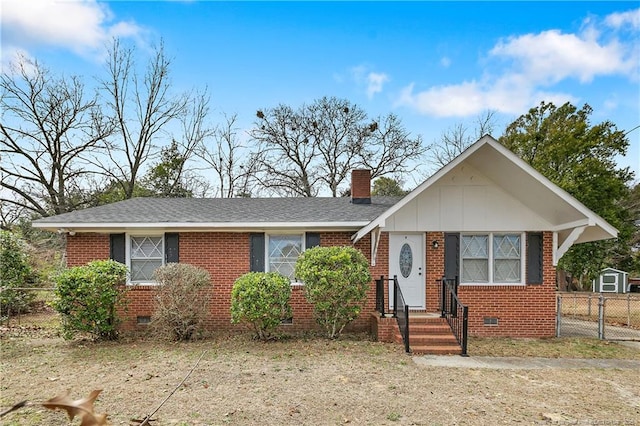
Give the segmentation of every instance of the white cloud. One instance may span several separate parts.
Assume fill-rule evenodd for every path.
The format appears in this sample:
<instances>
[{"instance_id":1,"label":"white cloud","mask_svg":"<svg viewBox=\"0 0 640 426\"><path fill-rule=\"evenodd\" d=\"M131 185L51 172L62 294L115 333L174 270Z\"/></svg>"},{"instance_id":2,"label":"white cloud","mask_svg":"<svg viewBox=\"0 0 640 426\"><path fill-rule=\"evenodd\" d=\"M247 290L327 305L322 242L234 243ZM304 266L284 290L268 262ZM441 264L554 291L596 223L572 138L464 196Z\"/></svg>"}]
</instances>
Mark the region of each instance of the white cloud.
<instances>
[{"instance_id":1,"label":"white cloud","mask_svg":"<svg viewBox=\"0 0 640 426\"><path fill-rule=\"evenodd\" d=\"M115 21L113 14L105 3L99 3L95 0L73 1L41 0L2 0L2 13L0 18L3 29L2 48L3 52L7 49L20 49L27 50L36 46L43 45L65 48L81 55L93 55L105 45L112 37L138 37L143 30L135 22Z\"/></svg>"},{"instance_id":2,"label":"white cloud","mask_svg":"<svg viewBox=\"0 0 640 426\"><path fill-rule=\"evenodd\" d=\"M367 76L367 88L366 92L369 99L372 99L376 93L380 93L383 89L384 84L389 81L389 77L385 73L381 73L369 72Z\"/></svg>"},{"instance_id":3,"label":"white cloud","mask_svg":"<svg viewBox=\"0 0 640 426\"><path fill-rule=\"evenodd\" d=\"M360 65L355 67L351 68L351 76L358 86L365 86L365 91L369 99L373 98L375 94L382 92L384 84L391 80L386 73L381 73L370 71L368 67L364 65Z\"/></svg>"},{"instance_id":4,"label":"white cloud","mask_svg":"<svg viewBox=\"0 0 640 426\"><path fill-rule=\"evenodd\" d=\"M513 36L499 41L488 53L487 57L492 69L499 69L492 74L487 73L479 80L472 80L450 85L434 86L416 92L414 83L405 87L396 101L396 106L408 106L421 114L442 117L463 117L477 114L488 109L508 114L519 114L544 100L557 104L576 101L576 97L557 88L558 83L568 80L576 80L585 85L600 76L620 75L637 82L640 71L640 59L635 37L624 38L614 33L603 34L607 28L621 28L626 25L638 28L640 10L610 15L599 22L592 19L587 20L579 33L569 34L554 29L538 33Z\"/></svg>"},{"instance_id":5,"label":"white cloud","mask_svg":"<svg viewBox=\"0 0 640 426\"><path fill-rule=\"evenodd\" d=\"M620 29L628 24L632 29L636 30L640 29L640 9L636 9L625 12L618 13L614 13L609 15L605 18L605 24L615 29Z\"/></svg>"},{"instance_id":6,"label":"white cloud","mask_svg":"<svg viewBox=\"0 0 640 426\"><path fill-rule=\"evenodd\" d=\"M571 94L540 91L522 82L520 77L514 75L497 81L489 82L468 81L455 85L437 86L415 93L413 83L403 89L395 106L408 106L423 115L439 117L465 117L477 115L485 111L490 110L508 114L518 114L543 101L549 101L559 105L568 102L575 102L575 98Z\"/></svg>"},{"instance_id":7,"label":"white cloud","mask_svg":"<svg viewBox=\"0 0 640 426\"><path fill-rule=\"evenodd\" d=\"M543 84L552 84L567 78L576 78L583 83L591 81L597 75L628 74L632 72L634 67L632 50L615 39L607 44L600 44L591 30L582 35L574 34L564 34L556 30L551 30L536 34L528 34L499 42L489 53L493 56L513 61L513 66L528 75L532 82Z\"/></svg>"}]
</instances>

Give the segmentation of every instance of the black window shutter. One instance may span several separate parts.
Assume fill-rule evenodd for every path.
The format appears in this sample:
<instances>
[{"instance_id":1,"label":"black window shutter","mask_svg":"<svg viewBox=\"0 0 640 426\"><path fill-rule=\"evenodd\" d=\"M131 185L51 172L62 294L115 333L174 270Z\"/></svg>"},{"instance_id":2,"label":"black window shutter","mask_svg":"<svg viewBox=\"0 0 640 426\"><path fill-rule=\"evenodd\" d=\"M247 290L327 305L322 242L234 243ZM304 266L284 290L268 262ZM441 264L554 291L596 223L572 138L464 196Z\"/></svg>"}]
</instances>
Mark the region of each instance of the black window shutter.
<instances>
[{"instance_id":1,"label":"black window shutter","mask_svg":"<svg viewBox=\"0 0 640 426\"><path fill-rule=\"evenodd\" d=\"M164 240L165 248L165 263L179 263L179 233L165 233L165 242Z\"/></svg>"},{"instance_id":2,"label":"black window shutter","mask_svg":"<svg viewBox=\"0 0 640 426\"><path fill-rule=\"evenodd\" d=\"M460 274L459 268L460 262L460 234L456 233L446 233L444 237L445 238L444 245L445 277L448 279L456 279Z\"/></svg>"},{"instance_id":3,"label":"black window shutter","mask_svg":"<svg viewBox=\"0 0 640 426\"><path fill-rule=\"evenodd\" d=\"M126 263L125 238L125 233L119 234L110 234L110 259L118 262L124 264Z\"/></svg>"},{"instance_id":4,"label":"black window shutter","mask_svg":"<svg viewBox=\"0 0 640 426\"><path fill-rule=\"evenodd\" d=\"M265 233L251 233L249 237L250 239L250 272L265 272Z\"/></svg>"},{"instance_id":5,"label":"black window shutter","mask_svg":"<svg viewBox=\"0 0 640 426\"><path fill-rule=\"evenodd\" d=\"M527 284L543 284L543 264L542 233L527 233Z\"/></svg>"},{"instance_id":6,"label":"black window shutter","mask_svg":"<svg viewBox=\"0 0 640 426\"><path fill-rule=\"evenodd\" d=\"M320 235L319 233L315 233L307 232L305 236L305 249L309 249L320 245Z\"/></svg>"}]
</instances>

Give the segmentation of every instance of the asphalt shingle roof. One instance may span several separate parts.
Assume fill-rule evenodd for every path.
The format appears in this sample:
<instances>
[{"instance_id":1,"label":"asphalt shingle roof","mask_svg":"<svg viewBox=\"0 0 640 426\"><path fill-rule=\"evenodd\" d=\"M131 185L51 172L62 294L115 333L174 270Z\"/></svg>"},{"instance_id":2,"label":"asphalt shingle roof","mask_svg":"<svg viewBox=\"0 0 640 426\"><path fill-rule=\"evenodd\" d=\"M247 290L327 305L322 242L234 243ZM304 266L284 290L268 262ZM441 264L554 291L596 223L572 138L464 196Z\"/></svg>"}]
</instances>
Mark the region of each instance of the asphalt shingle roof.
<instances>
[{"instance_id":1,"label":"asphalt shingle roof","mask_svg":"<svg viewBox=\"0 0 640 426\"><path fill-rule=\"evenodd\" d=\"M167 223L263 223L278 222L282 223L325 222L356 222L371 221L399 201L400 197L372 197L372 204L352 204L350 197L330 198L315 198L135 198L103 206L95 207L40 219L34 222L41 225L68 224L109 224L126 223L130 224Z\"/></svg>"}]
</instances>

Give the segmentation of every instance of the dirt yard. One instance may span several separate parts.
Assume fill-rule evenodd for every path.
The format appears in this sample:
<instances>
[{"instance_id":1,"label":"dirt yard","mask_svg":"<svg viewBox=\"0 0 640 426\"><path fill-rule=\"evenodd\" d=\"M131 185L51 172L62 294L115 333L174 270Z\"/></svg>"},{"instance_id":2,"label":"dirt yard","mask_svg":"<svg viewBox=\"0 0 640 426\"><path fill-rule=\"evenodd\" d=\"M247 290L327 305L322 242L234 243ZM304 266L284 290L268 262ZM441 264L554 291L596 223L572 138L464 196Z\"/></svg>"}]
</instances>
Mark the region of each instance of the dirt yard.
<instances>
[{"instance_id":1,"label":"dirt yard","mask_svg":"<svg viewBox=\"0 0 640 426\"><path fill-rule=\"evenodd\" d=\"M248 336L220 336L208 341L184 344L161 344L143 341L100 344L63 341L55 337L1 338L0 403L2 410L24 399L31 404L0 419L3 425L69 425L65 413L46 410L37 403L69 390L74 400L86 396L94 389L104 389L95 406L97 413L108 413L111 424L124 425L153 411L190 371L202 353L206 353L190 377L156 414L154 425L336 425L340 424L375 425L421 425L584 424L631 425L640 424L640 390L636 370L498 370L419 367L398 346L371 342L365 336L351 336L338 341L329 341L319 338L295 338L266 343L251 341Z\"/></svg>"}]
</instances>

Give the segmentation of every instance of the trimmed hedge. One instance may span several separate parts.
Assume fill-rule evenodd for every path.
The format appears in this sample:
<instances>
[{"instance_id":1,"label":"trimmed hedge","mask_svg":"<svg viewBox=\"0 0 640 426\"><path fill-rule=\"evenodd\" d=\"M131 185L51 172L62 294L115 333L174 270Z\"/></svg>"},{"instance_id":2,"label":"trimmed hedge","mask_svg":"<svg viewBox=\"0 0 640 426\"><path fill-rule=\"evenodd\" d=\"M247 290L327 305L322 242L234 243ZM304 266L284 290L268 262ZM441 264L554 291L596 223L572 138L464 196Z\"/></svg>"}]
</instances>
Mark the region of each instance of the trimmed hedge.
<instances>
[{"instance_id":1,"label":"trimmed hedge","mask_svg":"<svg viewBox=\"0 0 640 426\"><path fill-rule=\"evenodd\" d=\"M54 277L56 298L52 303L53 308L62 315L62 330L64 339L71 339L79 332L89 332L95 340L115 340L118 336L118 327L121 321L116 310L125 306L125 284L127 269L123 264L112 260L92 261L84 266L75 267L65 270Z\"/></svg>"},{"instance_id":2,"label":"trimmed hedge","mask_svg":"<svg viewBox=\"0 0 640 426\"><path fill-rule=\"evenodd\" d=\"M351 247L316 247L305 251L298 259L295 268L296 277L300 278L305 284L305 295L307 299L314 307L314 314L317 322L323 329L329 338L337 338L348 324L359 316L366 298L366 292L372 279L370 273L367 260L361 252Z\"/></svg>"},{"instance_id":3,"label":"trimmed hedge","mask_svg":"<svg viewBox=\"0 0 640 426\"><path fill-rule=\"evenodd\" d=\"M249 324L255 333L255 337L262 340L270 339L271 334L282 321L291 317L292 313L289 302L291 293L291 288L289 279L277 273L251 272L242 276L235 281L231 296L231 323L238 323L243 322Z\"/></svg>"}]
</instances>

